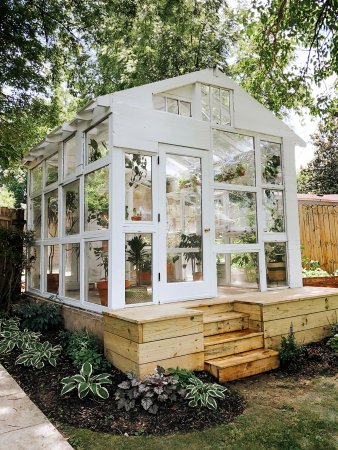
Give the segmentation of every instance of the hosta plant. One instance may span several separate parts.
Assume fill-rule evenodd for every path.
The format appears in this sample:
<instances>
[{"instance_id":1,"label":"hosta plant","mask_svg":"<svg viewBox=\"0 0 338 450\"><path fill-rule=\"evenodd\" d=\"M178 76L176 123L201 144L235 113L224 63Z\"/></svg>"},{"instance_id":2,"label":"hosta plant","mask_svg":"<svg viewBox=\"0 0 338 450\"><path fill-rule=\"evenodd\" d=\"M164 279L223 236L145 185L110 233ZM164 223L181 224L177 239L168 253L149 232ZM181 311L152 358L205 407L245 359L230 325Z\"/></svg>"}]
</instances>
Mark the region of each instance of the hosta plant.
<instances>
[{"instance_id":1,"label":"hosta plant","mask_svg":"<svg viewBox=\"0 0 338 450\"><path fill-rule=\"evenodd\" d=\"M189 380L190 384L186 386L186 399L189 400L189 407L207 407L208 409L217 410L217 400L225 398L224 392L228 389L216 383L205 383L197 378L198 377L194 377Z\"/></svg>"},{"instance_id":2,"label":"hosta plant","mask_svg":"<svg viewBox=\"0 0 338 450\"><path fill-rule=\"evenodd\" d=\"M336 352L338 352L338 334L337 334L332 337L331 337L327 343L327 344L330 348Z\"/></svg>"},{"instance_id":3,"label":"hosta plant","mask_svg":"<svg viewBox=\"0 0 338 450\"><path fill-rule=\"evenodd\" d=\"M34 342L26 349L23 352L16 360L16 364L22 364L25 366L31 366L40 369L44 366L46 362L55 367L57 363L57 359L61 353L62 347L59 345L54 346L47 341L43 343L38 342Z\"/></svg>"},{"instance_id":4,"label":"hosta plant","mask_svg":"<svg viewBox=\"0 0 338 450\"><path fill-rule=\"evenodd\" d=\"M130 373L127 374L128 380L124 381L118 385L118 389L115 393L115 398L118 402L118 409L124 409L129 411L135 408L139 403L148 412L152 414L156 414L159 408L159 404L168 401L172 402L176 400L178 391L177 390L178 381L171 376L164 376L164 370L162 367L157 366L155 373L146 377L143 381L135 377L135 375Z\"/></svg>"},{"instance_id":5,"label":"hosta plant","mask_svg":"<svg viewBox=\"0 0 338 450\"><path fill-rule=\"evenodd\" d=\"M67 377L62 379L61 382L63 386L61 393L61 395L64 395L76 389L77 389L79 398L82 399L90 393L100 398L105 399L109 398L109 393L107 389L101 385L106 384L112 384L109 373L104 373L96 375L93 375L93 369L91 363L84 363L81 368L80 373L73 376Z\"/></svg>"},{"instance_id":6,"label":"hosta plant","mask_svg":"<svg viewBox=\"0 0 338 450\"><path fill-rule=\"evenodd\" d=\"M15 348L22 350L28 350L31 346L35 344L40 337L40 333L32 332L26 329L23 331L19 331L21 330L15 328L15 324L14 326L8 328L1 332L1 337L3 338L0 342L0 353L7 353L11 352Z\"/></svg>"},{"instance_id":7,"label":"hosta plant","mask_svg":"<svg viewBox=\"0 0 338 450\"><path fill-rule=\"evenodd\" d=\"M8 318L0 318L0 337L3 337L2 334L5 331L12 331L19 330L19 325L20 321L19 318L13 317L15 318L6 319Z\"/></svg>"}]
</instances>

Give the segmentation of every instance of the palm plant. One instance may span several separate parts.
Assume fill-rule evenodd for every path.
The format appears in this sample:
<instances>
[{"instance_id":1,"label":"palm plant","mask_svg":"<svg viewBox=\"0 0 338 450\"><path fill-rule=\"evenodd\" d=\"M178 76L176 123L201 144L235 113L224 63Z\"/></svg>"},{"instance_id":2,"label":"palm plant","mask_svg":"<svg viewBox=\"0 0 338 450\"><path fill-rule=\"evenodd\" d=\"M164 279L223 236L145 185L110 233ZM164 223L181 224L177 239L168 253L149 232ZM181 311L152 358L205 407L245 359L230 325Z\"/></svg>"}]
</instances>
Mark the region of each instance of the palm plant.
<instances>
[{"instance_id":1,"label":"palm plant","mask_svg":"<svg viewBox=\"0 0 338 450\"><path fill-rule=\"evenodd\" d=\"M148 253L145 249L147 242L143 239L141 235L135 236L131 239L126 241L129 247L127 254L127 259L134 267L136 271L136 283L138 287L140 284L140 272L142 268L148 257Z\"/></svg>"}]
</instances>

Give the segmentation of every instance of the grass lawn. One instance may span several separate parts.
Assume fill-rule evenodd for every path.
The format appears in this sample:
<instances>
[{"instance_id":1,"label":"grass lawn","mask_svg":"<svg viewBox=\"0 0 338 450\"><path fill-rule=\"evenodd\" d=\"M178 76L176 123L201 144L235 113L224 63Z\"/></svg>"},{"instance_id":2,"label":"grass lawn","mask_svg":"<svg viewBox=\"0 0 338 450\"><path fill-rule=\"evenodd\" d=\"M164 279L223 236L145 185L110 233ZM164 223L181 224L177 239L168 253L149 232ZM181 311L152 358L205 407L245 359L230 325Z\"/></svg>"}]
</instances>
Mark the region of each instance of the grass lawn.
<instances>
[{"instance_id":1,"label":"grass lawn","mask_svg":"<svg viewBox=\"0 0 338 450\"><path fill-rule=\"evenodd\" d=\"M338 379L317 376L312 379L298 379L291 377L283 377L279 375L270 374L259 376L233 383L234 387L244 395L248 403L245 412L237 418L235 422L227 425L214 427L202 432L183 433L166 436L155 437L147 436L117 436L101 433L96 433L86 430L79 430L61 425L57 427L70 439L69 441L76 450L104 450L108 449L121 450L206 450L210 449L255 450L296 450L301 449L312 450L338 450Z\"/></svg>"}]
</instances>

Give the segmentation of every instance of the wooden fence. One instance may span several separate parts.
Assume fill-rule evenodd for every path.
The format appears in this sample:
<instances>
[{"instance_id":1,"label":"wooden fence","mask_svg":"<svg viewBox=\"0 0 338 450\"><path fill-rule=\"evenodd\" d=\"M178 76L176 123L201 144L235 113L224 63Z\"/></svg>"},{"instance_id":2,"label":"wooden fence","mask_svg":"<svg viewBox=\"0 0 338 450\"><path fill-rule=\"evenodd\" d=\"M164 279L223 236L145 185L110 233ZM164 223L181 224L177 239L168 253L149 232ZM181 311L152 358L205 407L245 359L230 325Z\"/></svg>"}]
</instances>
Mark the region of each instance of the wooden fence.
<instances>
[{"instance_id":1,"label":"wooden fence","mask_svg":"<svg viewBox=\"0 0 338 450\"><path fill-rule=\"evenodd\" d=\"M298 201L299 211L300 233L300 240L303 247L302 254L310 259L319 261L322 268L324 268L327 272L332 273L338 268L338 202L332 202L328 203L320 202L308 202Z\"/></svg>"}]
</instances>

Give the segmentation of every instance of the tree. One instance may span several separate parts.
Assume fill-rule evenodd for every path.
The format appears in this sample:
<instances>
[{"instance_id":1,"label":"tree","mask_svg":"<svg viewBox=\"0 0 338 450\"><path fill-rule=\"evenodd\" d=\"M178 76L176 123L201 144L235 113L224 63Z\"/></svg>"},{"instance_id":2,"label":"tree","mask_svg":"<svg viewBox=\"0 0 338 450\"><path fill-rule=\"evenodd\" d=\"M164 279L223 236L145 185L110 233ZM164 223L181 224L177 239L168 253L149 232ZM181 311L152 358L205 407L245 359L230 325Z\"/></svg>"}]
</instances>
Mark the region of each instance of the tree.
<instances>
[{"instance_id":1,"label":"tree","mask_svg":"<svg viewBox=\"0 0 338 450\"><path fill-rule=\"evenodd\" d=\"M338 194L338 188L338 121L337 119L330 124L326 124L322 123L319 127L318 131L312 136L313 142L316 148L313 160L309 163L307 168L301 170L298 176L298 193L328 194Z\"/></svg>"},{"instance_id":2,"label":"tree","mask_svg":"<svg viewBox=\"0 0 338 450\"><path fill-rule=\"evenodd\" d=\"M304 107L308 107L312 114L330 118L337 110L338 102L333 85L332 92L322 92L315 97L313 93L313 83L320 84L338 71L338 46L336 36L338 29L337 15L338 5L338 0L253 0L249 8L242 9L236 17L240 25L240 34L236 51L238 53L232 73L251 94L279 116L284 116L290 108L300 112Z\"/></svg>"}]
</instances>

